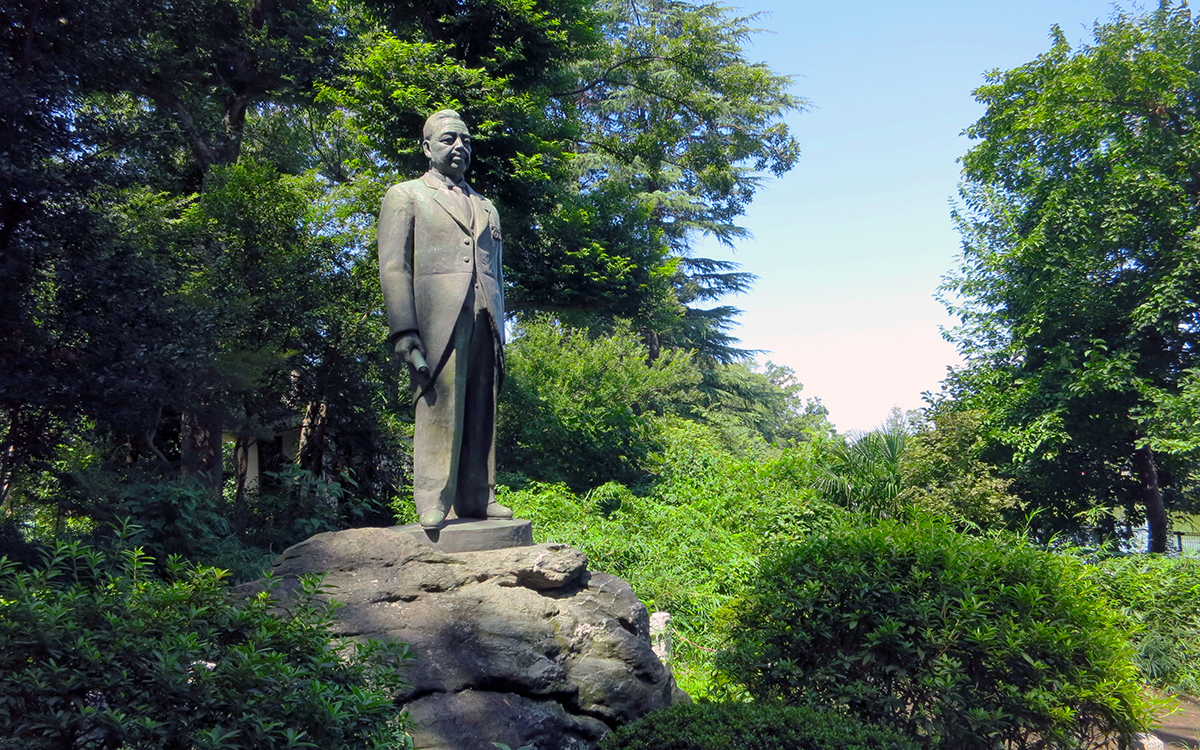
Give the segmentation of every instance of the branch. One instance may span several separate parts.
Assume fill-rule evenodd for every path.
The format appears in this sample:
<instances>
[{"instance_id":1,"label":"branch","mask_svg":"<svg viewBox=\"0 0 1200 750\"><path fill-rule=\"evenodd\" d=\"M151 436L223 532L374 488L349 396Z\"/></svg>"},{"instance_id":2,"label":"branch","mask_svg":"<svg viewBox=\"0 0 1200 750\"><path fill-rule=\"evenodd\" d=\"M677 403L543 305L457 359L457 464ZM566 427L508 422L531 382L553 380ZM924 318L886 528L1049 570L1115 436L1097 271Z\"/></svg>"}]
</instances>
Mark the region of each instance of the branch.
<instances>
[{"instance_id":1,"label":"branch","mask_svg":"<svg viewBox=\"0 0 1200 750\"><path fill-rule=\"evenodd\" d=\"M575 304L557 303L541 301L537 302L529 301L512 303L506 299L506 315L524 312L534 311L557 312L573 312L598 310L602 306L597 302L590 302Z\"/></svg>"},{"instance_id":2,"label":"branch","mask_svg":"<svg viewBox=\"0 0 1200 750\"><path fill-rule=\"evenodd\" d=\"M224 136L219 160L220 164L231 164L235 162L240 152L242 141L246 111L253 98L245 94L237 94L229 99L221 122Z\"/></svg>"},{"instance_id":3,"label":"branch","mask_svg":"<svg viewBox=\"0 0 1200 750\"><path fill-rule=\"evenodd\" d=\"M136 92L152 100L155 104L169 112L175 120L181 133L191 148L199 164L202 173L206 174L211 166L216 162L216 155L212 147L203 138L195 125L194 119L180 100L169 90L147 87L143 87Z\"/></svg>"},{"instance_id":4,"label":"branch","mask_svg":"<svg viewBox=\"0 0 1200 750\"><path fill-rule=\"evenodd\" d=\"M593 89L603 83L615 83L607 78L611 73L624 66L635 63L655 61L670 62L675 62L675 58L655 55L637 55L617 62L606 69L590 83L568 92L551 93L550 98L563 98L577 96Z\"/></svg>"},{"instance_id":5,"label":"branch","mask_svg":"<svg viewBox=\"0 0 1200 750\"><path fill-rule=\"evenodd\" d=\"M164 464L169 464L170 462L162 452L155 444L158 422L162 420L162 407L160 406L158 410L158 415L156 420L152 426L144 432L144 438L147 446L159 460Z\"/></svg>"},{"instance_id":6,"label":"branch","mask_svg":"<svg viewBox=\"0 0 1200 750\"><path fill-rule=\"evenodd\" d=\"M607 153L620 160L622 164L627 166L632 158L637 158L638 154L632 154L625 150L621 150L601 141L592 141L584 139L577 139L575 143ZM677 168L686 172L695 172L695 169L671 158L665 152L656 157L657 161ZM646 192L656 192L657 188Z\"/></svg>"}]
</instances>

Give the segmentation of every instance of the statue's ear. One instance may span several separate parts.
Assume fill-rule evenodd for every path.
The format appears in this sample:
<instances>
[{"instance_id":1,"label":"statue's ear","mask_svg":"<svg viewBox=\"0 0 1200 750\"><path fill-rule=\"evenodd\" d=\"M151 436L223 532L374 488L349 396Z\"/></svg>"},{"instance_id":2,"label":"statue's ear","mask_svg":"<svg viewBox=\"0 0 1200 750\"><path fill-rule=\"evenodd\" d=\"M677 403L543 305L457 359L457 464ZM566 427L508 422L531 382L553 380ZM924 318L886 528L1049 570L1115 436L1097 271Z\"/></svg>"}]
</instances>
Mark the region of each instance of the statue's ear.
<instances>
[{"instance_id":1,"label":"statue's ear","mask_svg":"<svg viewBox=\"0 0 1200 750\"><path fill-rule=\"evenodd\" d=\"M424 154L427 158L431 158L432 155L430 145L428 139L423 139L422 144L422 149Z\"/></svg>"}]
</instances>

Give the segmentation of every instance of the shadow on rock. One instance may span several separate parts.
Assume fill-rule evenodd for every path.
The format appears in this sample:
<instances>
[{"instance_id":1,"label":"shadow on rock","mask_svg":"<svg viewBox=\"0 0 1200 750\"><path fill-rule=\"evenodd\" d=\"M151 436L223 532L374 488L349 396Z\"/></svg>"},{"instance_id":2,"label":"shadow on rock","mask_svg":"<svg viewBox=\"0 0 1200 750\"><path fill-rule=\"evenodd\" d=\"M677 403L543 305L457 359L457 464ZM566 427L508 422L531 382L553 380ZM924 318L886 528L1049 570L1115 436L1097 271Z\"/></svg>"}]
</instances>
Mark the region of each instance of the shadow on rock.
<instances>
[{"instance_id":1,"label":"shadow on rock","mask_svg":"<svg viewBox=\"0 0 1200 750\"><path fill-rule=\"evenodd\" d=\"M535 743L539 750L593 747L609 730L659 708L689 700L651 649L648 613L626 582L608 574L588 571L586 556L568 545L550 544L451 554L438 553L405 534L388 528L369 528L319 534L283 552L271 572L283 581L282 596L293 590L296 576L324 574L329 596L341 602L334 633L359 639L395 639L408 643L417 658L406 668L409 687L397 698L413 718L416 747L422 750L494 750L493 741L516 747Z\"/></svg>"}]
</instances>

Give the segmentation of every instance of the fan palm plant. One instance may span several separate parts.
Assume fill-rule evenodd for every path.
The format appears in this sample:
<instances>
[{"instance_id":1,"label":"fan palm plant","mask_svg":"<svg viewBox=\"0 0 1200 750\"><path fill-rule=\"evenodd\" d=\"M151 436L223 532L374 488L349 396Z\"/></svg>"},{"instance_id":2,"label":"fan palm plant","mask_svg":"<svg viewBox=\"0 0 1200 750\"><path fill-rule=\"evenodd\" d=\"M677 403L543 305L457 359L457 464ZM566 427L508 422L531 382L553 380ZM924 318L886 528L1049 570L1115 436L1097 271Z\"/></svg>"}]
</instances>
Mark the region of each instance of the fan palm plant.
<instances>
[{"instance_id":1,"label":"fan palm plant","mask_svg":"<svg viewBox=\"0 0 1200 750\"><path fill-rule=\"evenodd\" d=\"M895 515L902 503L900 498L903 488L901 461L908 435L907 428L902 425L888 424L878 429L864 433L852 433L845 442L832 443L822 460L817 477L817 487L827 501L873 517L890 517Z\"/></svg>"}]
</instances>

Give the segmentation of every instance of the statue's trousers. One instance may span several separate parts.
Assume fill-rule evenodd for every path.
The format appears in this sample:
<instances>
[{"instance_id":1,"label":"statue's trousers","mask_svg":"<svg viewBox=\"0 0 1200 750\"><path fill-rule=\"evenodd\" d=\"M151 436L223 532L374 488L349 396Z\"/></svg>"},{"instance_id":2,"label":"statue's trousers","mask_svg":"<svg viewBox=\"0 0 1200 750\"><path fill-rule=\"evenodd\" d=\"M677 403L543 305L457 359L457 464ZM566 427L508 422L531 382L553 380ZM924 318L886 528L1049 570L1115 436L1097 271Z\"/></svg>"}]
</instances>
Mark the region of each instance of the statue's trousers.
<instances>
[{"instance_id":1,"label":"statue's trousers","mask_svg":"<svg viewBox=\"0 0 1200 750\"><path fill-rule=\"evenodd\" d=\"M495 325L487 311L477 304L475 294L470 293L456 322L451 346L447 347L441 362L430 363L434 374L433 384L417 394L415 410L414 467L414 499L418 515L437 508L448 515L452 507L458 517L486 518L488 501L493 497L495 478L495 408L498 389Z\"/></svg>"}]
</instances>

